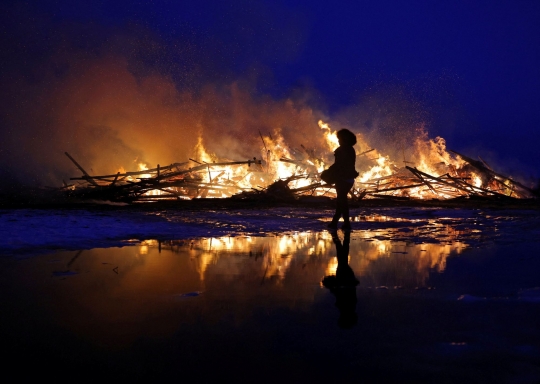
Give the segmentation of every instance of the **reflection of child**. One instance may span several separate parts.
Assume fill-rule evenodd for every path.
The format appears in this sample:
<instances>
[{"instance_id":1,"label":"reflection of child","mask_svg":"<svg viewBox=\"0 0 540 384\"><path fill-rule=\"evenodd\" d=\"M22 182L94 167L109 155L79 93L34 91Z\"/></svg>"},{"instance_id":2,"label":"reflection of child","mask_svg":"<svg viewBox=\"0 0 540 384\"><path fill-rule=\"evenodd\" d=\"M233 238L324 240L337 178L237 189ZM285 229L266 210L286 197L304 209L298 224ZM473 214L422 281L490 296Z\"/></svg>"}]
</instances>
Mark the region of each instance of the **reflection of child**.
<instances>
[{"instance_id":1,"label":"reflection of child","mask_svg":"<svg viewBox=\"0 0 540 384\"><path fill-rule=\"evenodd\" d=\"M322 284L332 292L336 298L336 306L340 312L340 316L338 320L339 327L347 329L353 327L357 322L356 306L357 302L356 287L359 283L355 276L353 271L348 263L350 236L350 232L346 231L344 237L343 245L338 237L336 231L332 236L336 249L338 264L335 275L331 276L324 276Z\"/></svg>"},{"instance_id":2,"label":"reflection of child","mask_svg":"<svg viewBox=\"0 0 540 384\"><path fill-rule=\"evenodd\" d=\"M335 158L335 162L330 168L335 175L337 180L335 186L337 195L336 204L336 211L331 222L328 226L330 228L337 228L338 221L343 215L344 223L341 229L350 230L349 211L347 195L354 183L354 179L359 175L355 169L356 153L353 147L357 141L355 134L347 129L342 129L336 133L340 145L334 152Z\"/></svg>"}]
</instances>

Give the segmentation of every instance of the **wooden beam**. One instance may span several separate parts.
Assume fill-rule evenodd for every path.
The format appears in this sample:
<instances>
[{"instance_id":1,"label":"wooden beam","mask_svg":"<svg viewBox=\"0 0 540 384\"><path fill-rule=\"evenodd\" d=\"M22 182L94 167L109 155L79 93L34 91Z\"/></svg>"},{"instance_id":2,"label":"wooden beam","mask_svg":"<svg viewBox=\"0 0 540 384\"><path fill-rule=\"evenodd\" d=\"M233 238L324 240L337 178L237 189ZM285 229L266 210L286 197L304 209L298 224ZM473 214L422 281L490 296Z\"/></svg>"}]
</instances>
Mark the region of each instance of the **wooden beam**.
<instances>
[{"instance_id":1,"label":"wooden beam","mask_svg":"<svg viewBox=\"0 0 540 384\"><path fill-rule=\"evenodd\" d=\"M96 186L98 185L94 180L75 160L72 156L70 156L68 152L65 152L66 156L72 161L83 174L84 175L84 179L88 181L90 183Z\"/></svg>"}]
</instances>

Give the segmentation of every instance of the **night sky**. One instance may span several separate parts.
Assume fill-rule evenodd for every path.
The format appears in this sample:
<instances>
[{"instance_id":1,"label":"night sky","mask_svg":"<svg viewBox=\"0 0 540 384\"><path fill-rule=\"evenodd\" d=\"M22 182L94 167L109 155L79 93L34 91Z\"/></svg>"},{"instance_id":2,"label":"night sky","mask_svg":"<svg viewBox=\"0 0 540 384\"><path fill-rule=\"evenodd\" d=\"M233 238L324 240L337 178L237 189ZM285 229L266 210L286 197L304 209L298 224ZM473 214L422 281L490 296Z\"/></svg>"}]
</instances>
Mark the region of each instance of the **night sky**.
<instances>
[{"instance_id":1,"label":"night sky","mask_svg":"<svg viewBox=\"0 0 540 384\"><path fill-rule=\"evenodd\" d=\"M58 104L47 104L48 97L62 87L65 81L88 62L111 54L124 57L132 74L139 79L157 73L170 80L176 89L200 93L210 84L217 85L238 82L257 98L300 99L343 126L355 126L356 111L367 104L380 111L398 104L416 119L425 122L430 136L444 136L448 147L474 157L479 155L497 170L531 181L540 177L539 127L540 53L540 2L516 0L397 1L391 0L332 2L312 0L280 1L85 1L4 2L1 6L1 90L0 125L2 141L0 155L5 173L15 174L18 166L44 170L55 162L36 168L39 157L25 164L25 154L39 147L44 135L40 130L56 124L48 114L33 113L32 105L42 111L58 109Z\"/></svg>"}]
</instances>

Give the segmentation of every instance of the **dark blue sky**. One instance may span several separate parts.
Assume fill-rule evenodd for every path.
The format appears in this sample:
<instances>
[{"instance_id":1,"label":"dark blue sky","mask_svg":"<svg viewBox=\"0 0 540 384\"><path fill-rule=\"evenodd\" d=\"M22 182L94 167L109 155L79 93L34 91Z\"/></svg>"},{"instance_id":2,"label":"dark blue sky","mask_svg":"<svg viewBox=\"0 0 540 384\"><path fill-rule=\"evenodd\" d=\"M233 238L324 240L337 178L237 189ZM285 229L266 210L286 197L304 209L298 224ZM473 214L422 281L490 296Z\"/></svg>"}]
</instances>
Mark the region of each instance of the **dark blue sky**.
<instances>
[{"instance_id":1,"label":"dark blue sky","mask_svg":"<svg viewBox=\"0 0 540 384\"><path fill-rule=\"evenodd\" d=\"M448 146L472 156L481 155L509 172L519 169L527 176L540 177L539 133L540 121L540 2L532 0L461 0L449 1L387 0L334 2L311 0L281 1L68 1L10 2L3 6L2 43L4 47L4 68L26 68L35 74L35 65L66 37L65 30L78 30L71 43L88 50L97 49L118 31L129 31L140 38L146 35L160 43L134 53L126 46L126 54L139 55L141 71L158 70L175 79L179 87L195 87L206 82L225 82L241 78L251 79L259 92L281 97L309 89L314 102L331 115L378 93L397 89L420 106L428 119L430 135L440 135L447 139ZM187 67L191 76L183 75Z\"/></svg>"}]
</instances>

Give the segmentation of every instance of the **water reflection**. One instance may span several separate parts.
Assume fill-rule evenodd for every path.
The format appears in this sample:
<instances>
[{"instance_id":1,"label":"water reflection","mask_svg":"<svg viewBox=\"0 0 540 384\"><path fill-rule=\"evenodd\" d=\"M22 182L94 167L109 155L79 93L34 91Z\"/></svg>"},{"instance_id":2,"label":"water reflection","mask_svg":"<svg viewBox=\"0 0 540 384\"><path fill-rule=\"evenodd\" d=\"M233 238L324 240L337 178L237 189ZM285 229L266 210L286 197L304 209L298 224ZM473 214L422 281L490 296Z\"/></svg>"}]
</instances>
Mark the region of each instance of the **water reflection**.
<instances>
[{"instance_id":1,"label":"water reflection","mask_svg":"<svg viewBox=\"0 0 540 384\"><path fill-rule=\"evenodd\" d=\"M33 316L53 317L52 321L95 343L116 346L132 342L140 336L159 337L173 334L180 324L196 324L202 320L212 323L231 316L240 324L262 309L267 312L286 308L296 311L308 311L329 292L320 285L323 277L334 275L337 282L333 286L327 278L325 284L336 297L336 304L340 312L340 326L349 327L355 323L356 290L429 287L429 273L444 271L447 258L462 252L466 245L458 242L450 244L420 244L378 239L363 232L348 234L342 240L328 232L299 232L286 235L267 237L228 237L173 241L148 240L133 246L59 253L28 259L16 264L17 270L2 273L1 278L9 284L30 287L28 292L35 292L35 298L25 298L22 302L34 302L35 308L43 308L42 297L48 297L45 312ZM360 282L358 286L352 286L357 276ZM342 280L350 283L342 290Z\"/></svg>"},{"instance_id":2,"label":"water reflection","mask_svg":"<svg viewBox=\"0 0 540 384\"><path fill-rule=\"evenodd\" d=\"M159 247L160 250L189 255L201 281L217 275L226 276L231 280L240 275L259 276L263 282L270 281L274 284L282 284L288 274L296 276L298 267L319 269L323 267L322 276L335 275L338 267L338 258L334 257L332 243L336 244L335 233L323 232L297 232L297 233L272 237L253 237L247 236L201 239L188 241L144 242L143 246ZM459 255L468 245L459 241L439 243L423 243L417 244L404 241L396 241L378 236L379 231L359 231L347 236L347 245L351 254L350 267L362 278L364 287L390 287L413 288L426 286L430 271L444 272L447 258L452 255Z\"/></svg>"},{"instance_id":3,"label":"water reflection","mask_svg":"<svg viewBox=\"0 0 540 384\"><path fill-rule=\"evenodd\" d=\"M229 276L232 280L235 276L247 274L258 275L263 281L270 280L277 284L281 283L290 269L292 260L303 265L317 263L324 263L331 247L331 235L327 233L298 232L293 234L271 237L255 237L247 236L212 238L192 240L188 242L184 241L169 241L160 243L159 248L164 251L168 250L180 254L187 253L199 274L200 281L204 281L208 277L216 274ZM153 246L157 246L157 242L154 241Z\"/></svg>"},{"instance_id":4,"label":"water reflection","mask_svg":"<svg viewBox=\"0 0 540 384\"><path fill-rule=\"evenodd\" d=\"M337 232L332 232L332 238L336 248L336 252L337 266L334 274L328 275L323 278L322 283L336 298L336 306L340 313L338 324L340 328L350 328L357 324L356 304L357 302L356 287L359 283L355 276L354 272L349 265L350 232L347 230L344 234L343 244L340 239Z\"/></svg>"},{"instance_id":5,"label":"water reflection","mask_svg":"<svg viewBox=\"0 0 540 384\"><path fill-rule=\"evenodd\" d=\"M413 218L376 214L369 215L360 215L355 217L351 217L351 221L358 223L365 229L361 234L364 238L369 239L387 240L398 239L413 243L446 243L451 244L455 242L467 242L468 244L482 242L484 241L486 237L493 236L497 231L496 227L492 225L487 225L479 221L476 217L470 218L459 217Z\"/></svg>"}]
</instances>

